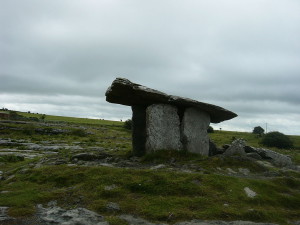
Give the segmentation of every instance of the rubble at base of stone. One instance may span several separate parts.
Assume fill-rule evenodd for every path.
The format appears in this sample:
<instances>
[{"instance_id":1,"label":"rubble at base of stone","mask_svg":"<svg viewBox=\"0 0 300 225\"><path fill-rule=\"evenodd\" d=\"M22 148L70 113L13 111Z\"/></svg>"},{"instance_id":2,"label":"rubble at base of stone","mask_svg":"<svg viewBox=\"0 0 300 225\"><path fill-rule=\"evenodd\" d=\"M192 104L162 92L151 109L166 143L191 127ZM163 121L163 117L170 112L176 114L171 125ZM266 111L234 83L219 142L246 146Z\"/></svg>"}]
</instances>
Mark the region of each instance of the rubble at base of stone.
<instances>
[{"instance_id":1,"label":"rubble at base of stone","mask_svg":"<svg viewBox=\"0 0 300 225\"><path fill-rule=\"evenodd\" d=\"M233 141L231 145L225 145L224 144L223 149L216 149L216 146L212 143L210 143L210 147L209 154L211 156L216 155L229 156L227 157L233 156L237 156L250 158L256 160L265 160L278 167L285 167L291 169L297 169L297 168L293 163L290 157L291 156L281 154L274 151L268 149L258 148L246 145L246 141L242 139L237 139Z\"/></svg>"}]
</instances>

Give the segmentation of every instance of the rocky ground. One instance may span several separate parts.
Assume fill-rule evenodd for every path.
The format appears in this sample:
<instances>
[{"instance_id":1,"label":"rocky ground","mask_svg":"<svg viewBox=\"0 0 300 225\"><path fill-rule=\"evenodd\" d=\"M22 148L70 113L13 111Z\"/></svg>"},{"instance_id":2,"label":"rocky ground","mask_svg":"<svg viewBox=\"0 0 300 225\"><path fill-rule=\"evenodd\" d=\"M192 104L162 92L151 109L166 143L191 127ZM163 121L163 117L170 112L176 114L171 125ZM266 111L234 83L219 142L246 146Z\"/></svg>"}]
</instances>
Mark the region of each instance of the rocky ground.
<instances>
[{"instance_id":1,"label":"rocky ground","mask_svg":"<svg viewBox=\"0 0 300 225\"><path fill-rule=\"evenodd\" d=\"M287 163L282 167L278 169L278 154L275 161L268 157L264 158L260 156L266 156L266 151L259 155L259 149L252 149L244 154L235 154L239 151L236 147L241 145L241 141L232 144L226 154L218 154L212 157L221 159L228 157L229 151L233 152L230 157L241 162L241 167L212 167L202 166L195 162L183 163L178 162L176 158L170 158L168 162L145 161L141 158L126 156L118 154L119 147L107 147L98 142L93 141L88 144L80 140L70 141L64 141L63 139L37 140L31 134L22 138L10 137L0 137L0 156L4 157L14 156L16 160L31 159L38 159L26 165L17 172L26 173L27 169L36 168L40 168L46 165L51 165L84 166L117 167L135 169L166 170L184 172L182 173L220 174L228 176L253 178L260 179L269 179L274 177L281 176L288 171L299 171L299 166ZM93 224L104 225L109 224L103 216L84 208L76 207L73 209L64 209L58 206L54 200L46 205L36 204L36 213L33 217L20 219L13 218L7 215L9 208L4 205L0 205L0 224L42 224L65 224L63 225L80 224L84 225ZM232 222L218 221L210 221L192 220L194 221L179 222L175 225L206 225L210 224L231 225L253 225L256 223L237 221ZM141 218L126 214L122 214L117 216L128 224L137 225L153 225L155 224ZM56 123L55 128L47 129L47 126L37 126L34 132L46 133L50 136L70 132L67 128L58 128ZM7 181L14 178L14 170L1 171L1 161L0 164L0 180ZM25 128L9 125L16 125L14 121L1 123L1 129L12 130L23 129ZM252 173L249 168L242 166L248 162L255 162L260 169ZM250 199L257 194L246 186L244 191ZM113 202L107 205L108 210L118 211L119 205ZM130 138L126 137L114 137L115 140L119 138L130 144ZM81 129L87 133L92 131L81 125ZM108 186L107 189L114 189L114 186ZM5 194L6 190L1 190L1 194ZM300 224L300 221L296 222L294 220L294 224ZM276 153L268 152L269 156ZM246 147L242 144L242 150ZM273 170L269 168L277 168ZM284 160L289 160L284 157Z\"/></svg>"}]
</instances>

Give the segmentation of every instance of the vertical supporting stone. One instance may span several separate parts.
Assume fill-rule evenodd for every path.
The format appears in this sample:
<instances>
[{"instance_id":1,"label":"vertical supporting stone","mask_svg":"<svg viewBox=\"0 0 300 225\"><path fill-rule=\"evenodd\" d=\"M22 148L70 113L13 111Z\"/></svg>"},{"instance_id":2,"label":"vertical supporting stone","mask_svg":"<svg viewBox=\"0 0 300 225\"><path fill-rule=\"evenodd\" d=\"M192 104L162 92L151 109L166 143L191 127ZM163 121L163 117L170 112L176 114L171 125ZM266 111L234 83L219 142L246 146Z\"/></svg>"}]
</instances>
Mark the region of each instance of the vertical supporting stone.
<instances>
[{"instance_id":1,"label":"vertical supporting stone","mask_svg":"<svg viewBox=\"0 0 300 225\"><path fill-rule=\"evenodd\" d=\"M163 104L153 104L147 108L146 113L146 153L151 152L159 150L178 150L182 149L182 145L180 141L180 120L177 111L177 107L171 105Z\"/></svg>"},{"instance_id":2,"label":"vertical supporting stone","mask_svg":"<svg viewBox=\"0 0 300 225\"><path fill-rule=\"evenodd\" d=\"M133 154L137 156L141 156L145 154L146 152L145 148L146 138L146 106L145 106L136 105L131 107L132 109L132 140Z\"/></svg>"},{"instance_id":3,"label":"vertical supporting stone","mask_svg":"<svg viewBox=\"0 0 300 225\"><path fill-rule=\"evenodd\" d=\"M195 153L203 155L208 156L209 152L209 137L207 133L207 129L210 123L210 118L209 114L203 111L199 110L195 108L187 108L185 111L181 124L181 140L183 144L183 148L189 152Z\"/></svg>"}]
</instances>

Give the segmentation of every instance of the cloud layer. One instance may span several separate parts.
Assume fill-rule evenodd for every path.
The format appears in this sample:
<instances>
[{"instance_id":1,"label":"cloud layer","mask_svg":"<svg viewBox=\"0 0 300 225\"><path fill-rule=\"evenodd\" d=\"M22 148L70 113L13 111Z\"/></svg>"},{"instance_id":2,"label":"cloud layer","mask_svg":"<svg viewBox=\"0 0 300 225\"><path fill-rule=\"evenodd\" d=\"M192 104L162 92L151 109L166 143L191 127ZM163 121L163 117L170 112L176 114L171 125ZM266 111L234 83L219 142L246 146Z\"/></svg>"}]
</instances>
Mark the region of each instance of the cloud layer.
<instances>
[{"instance_id":1,"label":"cloud layer","mask_svg":"<svg viewBox=\"0 0 300 225\"><path fill-rule=\"evenodd\" d=\"M99 1L89 0L57 0L42 2L37 0L11 1L0 0L0 24L1 28L0 43L0 107L44 113L85 117L98 117L108 119L126 119L132 115L129 107L114 105L105 102L104 93L115 77L125 77L133 81L165 92L219 105L237 113L240 117L214 126L226 129L251 131L254 126L269 124L270 129L292 134L300 134L300 88L300 2L295 0L252 0L240 1L236 0L222 1L218 0L206 1L189 0L185 1L173 1L103 0Z\"/></svg>"}]
</instances>

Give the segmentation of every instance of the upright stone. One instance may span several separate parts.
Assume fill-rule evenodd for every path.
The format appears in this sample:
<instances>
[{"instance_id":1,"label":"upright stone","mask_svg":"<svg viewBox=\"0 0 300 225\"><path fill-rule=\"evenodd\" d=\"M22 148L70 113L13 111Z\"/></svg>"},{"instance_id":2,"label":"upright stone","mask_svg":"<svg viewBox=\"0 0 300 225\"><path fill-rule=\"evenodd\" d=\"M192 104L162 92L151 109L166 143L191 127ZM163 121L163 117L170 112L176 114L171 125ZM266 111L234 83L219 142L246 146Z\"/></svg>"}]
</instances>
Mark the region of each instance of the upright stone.
<instances>
[{"instance_id":1,"label":"upright stone","mask_svg":"<svg viewBox=\"0 0 300 225\"><path fill-rule=\"evenodd\" d=\"M132 138L133 154L137 156L141 156L145 154L146 150L145 151L146 133L146 107L144 106L139 105L135 105L133 106L132 107Z\"/></svg>"},{"instance_id":2,"label":"upright stone","mask_svg":"<svg viewBox=\"0 0 300 225\"><path fill-rule=\"evenodd\" d=\"M210 123L210 118L209 114L200 110L196 108L188 108L185 112L182 121L181 126L181 130L182 134L181 134L183 146L186 151L190 152L195 153L203 155L208 156L209 152L209 138L207 133L207 129Z\"/></svg>"},{"instance_id":3,"label":"upright stone","mask_svg":"<svg viewBox=\"0 0 300 225\"><path fill-rule=\"evenodd\" d=\"M180 122L179 117L177 113L177 107L171 105L163 104L153 104L147 108L146 113L146 152L150 152L164 149L171 150L178 150L182 149L182 145L180 141Z\"/></svg>"}]
</instances>

